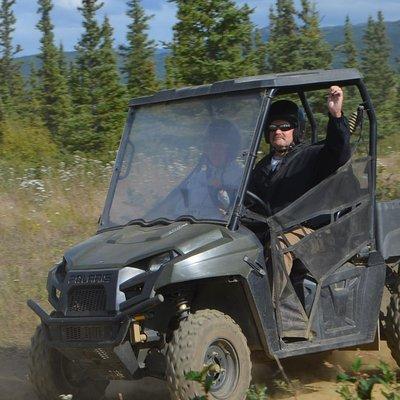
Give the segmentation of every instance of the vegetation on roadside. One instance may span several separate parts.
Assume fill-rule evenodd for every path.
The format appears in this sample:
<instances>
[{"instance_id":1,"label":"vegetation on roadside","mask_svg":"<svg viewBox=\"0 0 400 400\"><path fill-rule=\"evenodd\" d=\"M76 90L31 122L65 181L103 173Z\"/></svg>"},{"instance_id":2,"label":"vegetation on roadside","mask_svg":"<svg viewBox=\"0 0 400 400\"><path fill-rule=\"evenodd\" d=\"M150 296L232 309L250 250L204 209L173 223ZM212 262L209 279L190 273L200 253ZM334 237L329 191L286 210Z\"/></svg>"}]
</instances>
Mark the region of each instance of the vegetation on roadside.
<instances>
[{"instance_id":1,"label":"vegetation on roadside","mask_svg":"<svg viewBox=\"0 0 400 400\"><path fill-rule=\"evenodd\" d=\"M370 400L375 398L380 395L389 400L400 400L400 383L397 379L396 374L387 364L381 361L377 366L367 366L362 369L362 359L358 356L352 364L351 371L347 373L343 371L337 377L337 381L340 385L336 392L345 400Z\"/></svg>"},{"instance_id":2,"label":"vegetation on roadside","mask_svg":"<svg viewBox=\"0 0 400 400\"><path fill-rule=\"evenodd\" d=\"M346 372L340 367L336 367L341 371L337 376L337 388L336 392L345 400L372 400L376 398L384 398L388 400L400 400L400 383L397 378L396 373L389 365L381 361L377 366L363 365L361 357L356 357L351 366L351 372ZM190 400L207 400L210 398L209 393L216 373L220 372L217 364L206 365L201 371L190 371L185 376L188 381L199 382L203 393ZM267 389L265 386L254 385L249 389L246 400L267 400Z\"/></svg>"},{"instance_id":3,"label":"vegetation on roadside","mask_svg":"<svg viewBox=\"0 0 400 400\"><path fill-rule=\"evenodd\" d=\"M80 157L76 155L65 161L61 161L50 166L22 169L2 163L0 167L0 316L1 325L0 343L4 345L26 345L38 320L26 305L27 298L34 298L41 301L43 305L47 304L46 281L48 269L60 259L67 248L93 235L96 230L96 224L103 207L105 195L113 166L112 163L105 164L99 161Z\"/></svg>"},{"instance_id":4,"label":"vegetation on roadside","mask_svg":"<svg viewBox=\"0 0 400 400\"><path fill-rule=\"evenodd\" d=\"M185 375L186 380L200 383L201 388L205 395L196 396L193 400L209 400L209 393L211 389L215 374L220 372L220 367L214 363L209 365L205 365L201 371L190 371L187 373Z\"/></svg>"},{"instance_id":5,"label":"vegetation on roadside","mask_svg":"<svg viewBox=\"0 0 400 400\"><path fill-rule=\"evenodd\" d=\"M190 400L209 400L210 398L209 394L210 392L215 375L221 372L220 367L216 364L205 365L201 371L189 371L184 377L189 381L197 382L199 383L204 394L200 394ZM253 385L248 389L246 400L267 400L267 390L265 386Z\"/></svg>"}]
</instances>

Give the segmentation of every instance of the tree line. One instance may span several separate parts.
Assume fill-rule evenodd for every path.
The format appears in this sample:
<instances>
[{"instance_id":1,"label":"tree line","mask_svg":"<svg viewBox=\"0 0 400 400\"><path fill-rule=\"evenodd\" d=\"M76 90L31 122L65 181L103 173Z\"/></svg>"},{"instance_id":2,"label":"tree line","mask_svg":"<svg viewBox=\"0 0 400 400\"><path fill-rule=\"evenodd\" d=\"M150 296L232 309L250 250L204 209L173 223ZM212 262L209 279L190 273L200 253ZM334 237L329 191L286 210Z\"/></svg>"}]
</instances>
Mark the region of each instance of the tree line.
<instances>
[{"instance_id":1,"label":"tree line","mask_svg":"<svg viewBox=\"0 0 400 400\"><path fill-rule=\"evenodd\" d=\"M315 2L303 0L297 10L293 0L277 0L269 11L268 22L270 33L267 43L262 40L261 32L251 21L252 9L247 5L238 5L232 0L171 0L177 7L177 20L173 27L172 42L162 44L170 50L165 63L165 79L161 81L156 76L154 59L156 43L148 37L149 21L152 17L145 12L140 0L126 0L126 13L129 18L125 44L117 49L123 60L122 70L118 69L113 37L113 29L107 16L99 22L98 11L104 6L100 0L82 0L79 10L82 18L83 32L75 48L78 57L69 64L65 58L63 47L56 44L51 16L53 0L37 0L38 23L36 27L41 33L39 58L41 62L37 68L33 67L26 82L21 75L21 65L17 58L22 48L12 43L16 20L13 10L16 0L1 0L0 7L0 156L13 161L18 153L24 161L42 161L49 157L80 152L107 159L117 146L123 125L129 98L151 94L164 88L203 84L241 76L309 69L331 69L333 50L324 39L320 26L320 17ZM346 17L344 28L344 41L338 50L344 53L344 67L358 68L362 71L381 120L385 122L385 131L390 132L400 120L400 81L398 71L394 71L389 64L390 48L382 12L378 12L377 17L369 17L363 38L364 46L361 52L356 48L350 18Z\"/></svg>"}]
</instances>

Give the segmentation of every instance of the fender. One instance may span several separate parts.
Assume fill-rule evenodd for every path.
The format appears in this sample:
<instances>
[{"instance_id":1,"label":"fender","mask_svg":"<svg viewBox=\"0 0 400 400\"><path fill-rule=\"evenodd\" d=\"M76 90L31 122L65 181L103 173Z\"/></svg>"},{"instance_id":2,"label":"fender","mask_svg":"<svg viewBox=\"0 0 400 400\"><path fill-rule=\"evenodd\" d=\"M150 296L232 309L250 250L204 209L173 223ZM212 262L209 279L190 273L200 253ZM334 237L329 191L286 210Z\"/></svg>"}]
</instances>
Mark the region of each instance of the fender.
<instances>
[{"instance_id":1,"label":"fender","mask_svg":"<svg viewBox=\"0 0 400 400\"><path fill-rule=\"evenodd\" d=\"M222 301L224 291L228 289L230 283L237 281L240 285L244 294L243 298L246 303L244 307L240 307L240 298L234 298L234 312L239 320L239 324L248 322L250 313L254 320L257 333L263 349L269 358L273 358L273 354L279 350L279 341L270 285L267 274L261 274L245 260L245 256L257 262L261 269L266 270L262 247L256 238L258 247L242 248L236 240L227 242L215 247L215 242L210 250L202 249L197 253L171 263L164 268L155 284L155 291L164 289L171 285L201 285L203 298L208 298L211 307L214 302L209 300L213 295L212 284L219 289L216 298ZM231 308L232 303L227 295L228 301L227 308Z\"/></svg>"}]
</instances>

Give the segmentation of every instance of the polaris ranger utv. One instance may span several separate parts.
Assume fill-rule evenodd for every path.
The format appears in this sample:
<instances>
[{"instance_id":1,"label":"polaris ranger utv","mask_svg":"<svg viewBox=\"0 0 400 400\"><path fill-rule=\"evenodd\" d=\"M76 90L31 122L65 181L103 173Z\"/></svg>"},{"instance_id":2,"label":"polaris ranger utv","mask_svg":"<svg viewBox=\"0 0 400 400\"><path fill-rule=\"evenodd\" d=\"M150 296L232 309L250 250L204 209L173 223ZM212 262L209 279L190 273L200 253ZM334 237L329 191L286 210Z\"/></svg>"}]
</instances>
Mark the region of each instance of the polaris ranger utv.
<instances>
[{"instance_id":1,"label":"polaris ranger utv","mask_svg":"<svg viewBox=\"0 0 400 400\"><path fill-rule=\"evenodd\" d=\"M400 307L398 269L400 257L400 200L377 204L375 199L376 173L377 123L370 98L358 71L350 69L255 76L219 82L209 85L164 91L132 101L104 208L96 235L68 250L61 261L50 270L47 283L49 301L54 309L49 315L32 299L27 302L42 321L31 341L30 378L41 399L56 399L61 394L72 394L74 399L97 399L102 397L110 380L134 380L149 376L166 380L172 399L189 400L199 393L199 384L185 380L185 373L213 364L211 399L244 400L251 380L251 354L262 354L266 361L377 342L381 324L395 360L400 363ZM247 189L256 160L264 150L263 131L273 99L289 97L302 104L308 123L308 139L311 145L319 142L316 124L324 118L320 100L331 85L338 85L359 96L358 111L353 125L353 153L350 161L284 209L272 215L269 205ZM314 231L289 248L282 249L276 244L283 232L317 218L320 222ZM287 250L293 254L303 274L288 277L283 260ZM388 310L378 322L385 284L392 294ZM213 168L207 161L214 159Z\"/></svg>"}]
</instances>

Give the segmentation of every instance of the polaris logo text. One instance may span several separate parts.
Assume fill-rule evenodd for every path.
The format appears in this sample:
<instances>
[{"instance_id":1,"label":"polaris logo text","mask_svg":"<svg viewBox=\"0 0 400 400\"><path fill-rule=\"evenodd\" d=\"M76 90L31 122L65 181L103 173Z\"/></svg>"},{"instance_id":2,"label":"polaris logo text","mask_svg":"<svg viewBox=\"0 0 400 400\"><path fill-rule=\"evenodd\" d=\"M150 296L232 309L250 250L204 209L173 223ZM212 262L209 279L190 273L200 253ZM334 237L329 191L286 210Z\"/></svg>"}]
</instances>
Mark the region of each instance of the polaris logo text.
<instances>
[{"instance_id":1,"label":"polaris logo text","mask_svg":"<svg viewBox=\"0 0 400 400\"><path fill-rule=\"evenodd\" d=\"M105 283L110 283L111 281L111 274L103 274L99 273L101 274L89 274L87 275L83 274L71 275L68 280L68 284L84 284Z\"/></svg>"}]
</instances>

